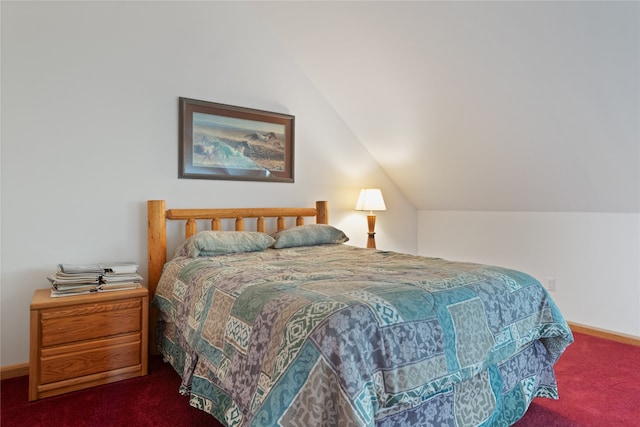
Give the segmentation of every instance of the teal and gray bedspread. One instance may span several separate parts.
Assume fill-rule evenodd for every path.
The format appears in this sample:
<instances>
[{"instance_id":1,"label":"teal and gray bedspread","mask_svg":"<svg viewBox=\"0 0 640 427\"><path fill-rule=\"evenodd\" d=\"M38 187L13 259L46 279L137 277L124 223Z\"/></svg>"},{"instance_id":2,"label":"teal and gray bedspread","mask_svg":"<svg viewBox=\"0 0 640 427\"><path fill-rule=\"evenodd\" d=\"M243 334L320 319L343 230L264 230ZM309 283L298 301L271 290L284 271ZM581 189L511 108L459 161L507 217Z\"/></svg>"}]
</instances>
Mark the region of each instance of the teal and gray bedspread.
<instances>
[{"instance_id":1,"label":"teal and gray bedspread","mask_svg":"<svg viewBox=\"0 0 640 427\"><path fill-rule=\"evenodd\" d=\"M190 395L190 404L207 412L227 426L509 426L522 417L534 396L558 398L553 365L574 338L558 309L541 284L527 274L504 268L357 248L339 243L200 258L176 257L167 263L153 302L161 311L158 343L161 352L182 377L181 393Z\"/></svg>"}]
</instances>

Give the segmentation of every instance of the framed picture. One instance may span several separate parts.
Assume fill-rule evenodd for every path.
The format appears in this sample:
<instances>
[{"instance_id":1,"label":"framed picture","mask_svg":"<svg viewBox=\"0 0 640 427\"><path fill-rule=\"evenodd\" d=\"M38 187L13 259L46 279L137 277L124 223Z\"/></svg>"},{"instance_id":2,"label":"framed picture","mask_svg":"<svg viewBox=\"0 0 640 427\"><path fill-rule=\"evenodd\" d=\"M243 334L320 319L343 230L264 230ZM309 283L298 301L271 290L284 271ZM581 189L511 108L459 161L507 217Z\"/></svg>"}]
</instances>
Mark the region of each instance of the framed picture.
<instances>
[{"instance_id":1,"label":"framed picture","mask_svg":"<svg viewBox=\"0 0 640 427\"><path fill-rule=\"evenodd\" d=\"M234 106L190 99L179 97L179 178L236 180L251 181L294 182L294 116Z\"/></svg>"}]
</instances>

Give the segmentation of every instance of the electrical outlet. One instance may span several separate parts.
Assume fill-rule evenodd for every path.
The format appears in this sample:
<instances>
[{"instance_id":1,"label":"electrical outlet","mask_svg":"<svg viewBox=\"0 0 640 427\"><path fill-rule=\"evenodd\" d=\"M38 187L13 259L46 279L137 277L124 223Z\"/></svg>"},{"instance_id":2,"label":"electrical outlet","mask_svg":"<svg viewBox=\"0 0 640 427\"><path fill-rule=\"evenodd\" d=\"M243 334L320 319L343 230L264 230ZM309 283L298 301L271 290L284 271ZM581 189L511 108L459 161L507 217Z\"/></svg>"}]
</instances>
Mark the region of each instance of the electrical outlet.
<instances>
[{"instance_id":1,"label":"electrical outlet","mask_svg":"<svg viewBox=\"0 0 640 427\"><path fill-rule=\"evenodd\" d=\"M556 291L556 278L554 277L547 277L547 290L552 291Z\"/></svg>"}]
</instances>

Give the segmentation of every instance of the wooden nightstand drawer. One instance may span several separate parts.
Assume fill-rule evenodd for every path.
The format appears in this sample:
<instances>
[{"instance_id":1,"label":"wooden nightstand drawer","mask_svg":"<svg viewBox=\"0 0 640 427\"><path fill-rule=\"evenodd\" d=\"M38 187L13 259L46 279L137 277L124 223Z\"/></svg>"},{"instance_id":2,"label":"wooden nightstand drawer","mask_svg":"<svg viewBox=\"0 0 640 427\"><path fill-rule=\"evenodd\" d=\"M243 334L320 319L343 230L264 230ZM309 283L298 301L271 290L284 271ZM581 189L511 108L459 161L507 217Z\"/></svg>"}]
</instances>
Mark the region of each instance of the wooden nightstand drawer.
<instances>
[{"instance_id":1,"label":"wooden nightstand drawer","mask_svg":"<svg viewBox=\"0 0 640 427\"><path fill-rule=\"evenodd\" d=\"M114 303L88 304L62 309L53 309L42 312L41 316L42 340L41 345L43 347L122 334L141 330L140 317L141 304L140 299L133 299Z\"/></svg>"},{"instance_id":2,"label":"wooden nightstand drawer","mask_svg":"<svg viewBox=\"0 0 640 427\"><path fill-rule=\"evenodd\" d=\"M29 371L29 401L37 399L147 374L148 354L148 292L146 288L56 298L50 298L50 289L42 289L35 292L30 308L31 312L30 363Z\"/></svg>"},{"instance_id":3,"label":"wooden nightstand drawer","mask_svg":"<svg viewBox=\"0 0 640 427\"><path fill-rule=\"evenodd\" d=\"M138 334L101 341L99 347L90 343L46 350L42 350L41 367L41 385L49 383L112 370L134 365L140 365L141 359L140 338Z\"/></svg>"}]
</instances>

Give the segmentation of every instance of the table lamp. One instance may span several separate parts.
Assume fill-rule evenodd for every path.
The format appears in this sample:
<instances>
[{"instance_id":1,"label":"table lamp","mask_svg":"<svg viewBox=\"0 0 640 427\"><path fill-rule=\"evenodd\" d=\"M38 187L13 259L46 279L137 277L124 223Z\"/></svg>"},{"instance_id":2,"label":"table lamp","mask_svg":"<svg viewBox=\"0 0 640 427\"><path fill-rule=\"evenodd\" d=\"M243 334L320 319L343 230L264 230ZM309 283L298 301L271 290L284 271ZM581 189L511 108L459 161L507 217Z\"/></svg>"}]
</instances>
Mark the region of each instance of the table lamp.
<instances>
[{"instance_id":1,"label":"table lamp","mask_svg":"<svg viewBox=\"0 0 640 427\"><path fill-rule=\"evenodd\" d=\"M355 209L361 211L369 211L369 215L367 216L368 224L368 233L367 248L376 248L375 237L375 225L376 217L373 213L373 211L384 211L386 208L382 194L380 189L375 189L370 188L366 189L361 189L359 197Z\"/></svg>"}]
</instances>

